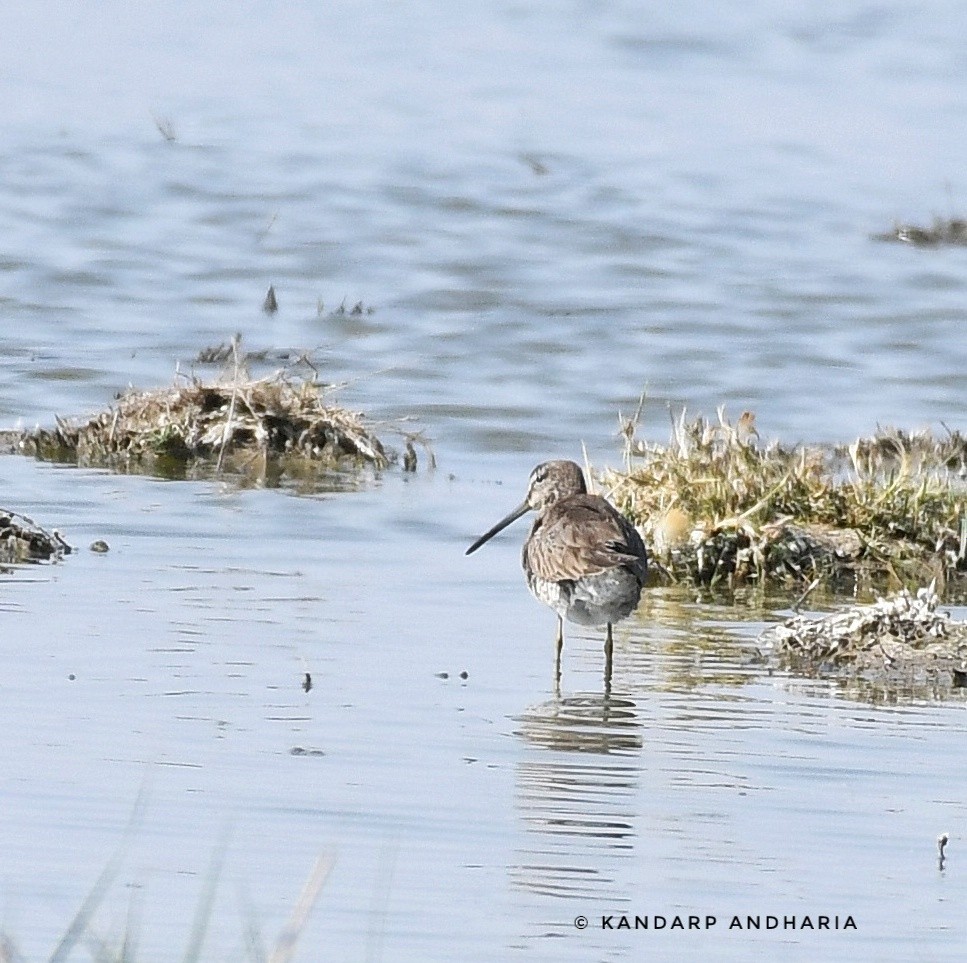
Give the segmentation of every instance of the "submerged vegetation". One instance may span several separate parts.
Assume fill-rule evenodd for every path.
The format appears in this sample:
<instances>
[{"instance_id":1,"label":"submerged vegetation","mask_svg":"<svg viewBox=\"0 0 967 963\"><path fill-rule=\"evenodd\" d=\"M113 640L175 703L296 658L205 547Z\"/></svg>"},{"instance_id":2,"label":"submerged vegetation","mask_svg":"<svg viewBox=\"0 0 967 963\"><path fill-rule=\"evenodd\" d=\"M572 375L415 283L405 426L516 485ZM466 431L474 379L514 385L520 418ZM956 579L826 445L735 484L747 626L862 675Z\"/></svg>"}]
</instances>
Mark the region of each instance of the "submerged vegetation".
<instances>
[{"instance_id":1,"label":"submerged vegetation","mask_svg":"<svg viewBox=\"0 0 967 963\"><path fill-rule=\"evenodd\" d=\"M920 247L932 247L942 245L967 245L967 220L960 218L935 218L930 226L921 226L910 224L898 223L889 231L872 235L874 240L903 243Z\"/></svg>"},{"instance_id":2,"label":"submerged vegetation","mask_svg":"<svg viewBox=\"0 0 967 963\"><path fill-rule=\"evenodd\" d=\"M668 445L646 443L636 436L640 411L622 426L625 442L625 470L606 472L603 478L615 502L639 527L669 581L709 585L785 584L814 587L824 581L832 589L854 590L860 587L922 585L934 580L941 587L967 574L967 438L955 431L940 439L927 430L914 434L887 428L845 447L799 446L792 448L761 442L753 414L746 412L733 425L720 408L717 420L674 418Z\"/></svg>"},{"instance_id":3,"label":"submerged vegetation","mask_svg":"<svg viewBox=\"0 0 967 963\"><path fill-rule=\"evenodd\" d=\"M396 460L363 416L335 404L331 397L338 387L320 382L313 367L308 377L298 376L291 367L260 379L249 378L234 343L235 366L229 377L210 381L180 375L173 386L147 391L128 390L108 409L86 420L58 418L54 428L40 428L20 435L19 450L44 460L173 477L202 477L225 472L254 478L263 483L278 484L283 476L304 478L328 472L362 468L384 469ZM405 449L404 468L412 470L417 462L414 441L428 446L418 433L404 434Z\"/></svg>"}]
</instances>

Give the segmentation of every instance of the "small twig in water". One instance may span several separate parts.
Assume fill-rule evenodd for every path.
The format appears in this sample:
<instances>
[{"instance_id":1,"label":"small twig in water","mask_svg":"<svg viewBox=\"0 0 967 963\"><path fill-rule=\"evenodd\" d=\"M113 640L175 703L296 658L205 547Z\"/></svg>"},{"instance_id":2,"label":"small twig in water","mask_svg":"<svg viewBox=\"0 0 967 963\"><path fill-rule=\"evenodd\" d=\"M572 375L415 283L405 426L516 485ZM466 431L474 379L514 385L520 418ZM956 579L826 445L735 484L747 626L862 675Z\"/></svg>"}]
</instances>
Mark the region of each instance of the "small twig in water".
<instances>
[{"instance_id":1,"label":"small twig in water","mask_svg":"<svg viewBox=\"0 0 967 963\"><path fill-rule=\"evenodd\" d=\"M278 211L272 214L263 230L259 233L258 238L260 242L264 240L271 230L278 217Z\"/></svg>"}]
</instances>

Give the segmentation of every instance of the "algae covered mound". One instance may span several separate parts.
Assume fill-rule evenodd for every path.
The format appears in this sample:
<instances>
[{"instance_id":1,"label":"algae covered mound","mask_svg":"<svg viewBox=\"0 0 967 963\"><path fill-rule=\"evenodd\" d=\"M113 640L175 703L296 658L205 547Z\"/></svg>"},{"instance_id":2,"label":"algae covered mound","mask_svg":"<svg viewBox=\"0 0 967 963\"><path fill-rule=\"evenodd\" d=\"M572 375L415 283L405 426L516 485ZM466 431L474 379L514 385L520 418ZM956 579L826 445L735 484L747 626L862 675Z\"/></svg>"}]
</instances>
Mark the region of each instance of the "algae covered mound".
<instances>
[{"instance_id":1,"label":"algae covered mound","mask_svg":"<svg viewBox=\"0 0 967 963\"><path fill-rule=\"evenodd\" d=\"M843 590L861 584L924 584L935 578L940 586L967 574L967 438L954 431L939 439L927 430L913 435L890 428L845 447L762 444L753 414L746 412L733 425L720 409L718 420L676 418L668 445L644 443L636 437L637 417L624 423L626 465L623 471L609 471L602 476L616 503L641 529L660 567L670 580L706 585L805 584L818 579Z\"/></svg>"},{"instance_id":2,"label":"algae covered mound","mask_svg":"<svg viewBox=\"0 0 967 963\"><path fill-rule=\"evenodd\" d=\"M327 395L332 389L313 378L295 378L285 371L255 381L237 374L233 379L208 383L192 378L170 387L149 391L128 390L108 409L87 420L58 419L54 429L38 429L21 437L21 449L42 459L127 471L149 472L174 477L214 471L273 473L336 469L353 465L385 468L393 459L362 415L330 403Z\"/></svg>"},{"instance_id":3,"label":"algae covered mound","mask_svg":"<svg viewBox=\"0 0 967 963\"><path fill-rule=\"evenodd\" d=\"M56 561L73 550L56 531L49 533L34 523L31 518L0 508L0 564Z\"/></svg>"},{"instance_id":4,"label":"algae covered mound","mask_svg":"<svg viewBox=\"0 0 967 963\"><path fill-rule=\"evenodd\" d=\"M933 584L913 594L906 589L868 605L856 605L821 618L809 618L797 615L765 631L759 641L766 651L802 670L874 677L890 680L939 682L957 686L963 685L967 666L967 622L955 620L947 613L938 610L939 599Z\"/></svg>"}]
</instances>

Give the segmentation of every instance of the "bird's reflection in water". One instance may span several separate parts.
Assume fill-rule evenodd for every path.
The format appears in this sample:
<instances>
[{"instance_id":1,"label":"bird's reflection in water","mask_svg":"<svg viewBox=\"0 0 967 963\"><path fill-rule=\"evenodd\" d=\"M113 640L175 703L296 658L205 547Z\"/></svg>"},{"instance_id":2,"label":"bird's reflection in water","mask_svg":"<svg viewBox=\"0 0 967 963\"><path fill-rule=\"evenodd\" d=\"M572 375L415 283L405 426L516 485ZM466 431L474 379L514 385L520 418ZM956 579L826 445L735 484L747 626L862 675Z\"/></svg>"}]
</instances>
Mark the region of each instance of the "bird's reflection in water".
<instances>
[{"instance_id":1,"label":"bird's reflection in water","mask_svg":"<svg viewBox=\"0 0 967 963\"><path fill-rule=\"evenodd\" d=\"M526 742L530 750L518 766L517 807L527 831L526 841L519 854L519 864L510 869L516 884L531 891L559 897L590 897L620 899L611 866L632 853L636 834L633 810L638 786L642 725L632 699L616 693L562 696L528 709L520 718L516 734Z\"/></svg>"}]
</instances>

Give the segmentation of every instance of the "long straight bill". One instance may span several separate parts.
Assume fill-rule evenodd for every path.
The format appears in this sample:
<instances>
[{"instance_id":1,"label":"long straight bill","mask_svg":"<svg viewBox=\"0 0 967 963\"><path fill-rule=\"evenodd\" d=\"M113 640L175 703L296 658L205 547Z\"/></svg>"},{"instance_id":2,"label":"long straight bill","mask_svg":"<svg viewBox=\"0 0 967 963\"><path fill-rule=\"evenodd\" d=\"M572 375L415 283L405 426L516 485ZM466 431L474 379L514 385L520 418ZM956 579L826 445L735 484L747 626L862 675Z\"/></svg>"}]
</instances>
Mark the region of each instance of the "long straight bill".
<instances>
[{"instance_id":1,"label":"long straight bill","mask_svg":"<svg viewBox=\"0 0 967 963\"><path fill-rule=\"evenodd\" d=\"M472 553L494 536L523 515L529 510L528 504L524 502L484 534L477 539L467 550L465 554L468 555Z\"/></svg>"}]
</instances>

